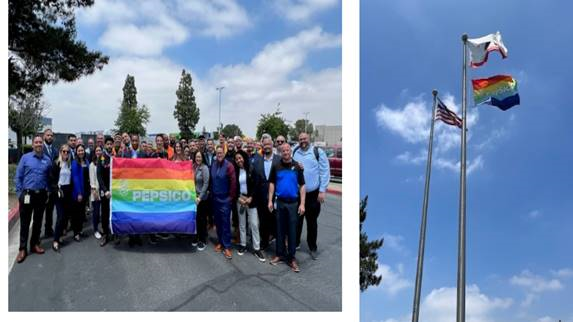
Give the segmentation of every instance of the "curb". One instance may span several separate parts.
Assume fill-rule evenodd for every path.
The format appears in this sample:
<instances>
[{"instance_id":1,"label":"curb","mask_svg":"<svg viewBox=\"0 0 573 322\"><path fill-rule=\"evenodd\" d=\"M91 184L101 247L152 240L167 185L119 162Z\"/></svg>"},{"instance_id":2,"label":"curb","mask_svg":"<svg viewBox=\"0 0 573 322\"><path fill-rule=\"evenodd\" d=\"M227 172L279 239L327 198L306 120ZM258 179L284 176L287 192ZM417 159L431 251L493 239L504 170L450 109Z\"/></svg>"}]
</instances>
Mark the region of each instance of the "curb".
<instances>
[{"instance_id":1,"label":"curb","mask_svg":"<svg viewBox=\"0 0 573 322\"><path fill-rule=\"evenodd\" d=\"M15 225L19 218L19 206L15 206L15 207L9 210L8 218L9 220L9 226L8 224L9 230Z\"/></svg>"},{"instance_id":2,"label":"curb","mask_svg":"<svg viewBox=\"0 0 573 322\"><path fill-rule=\"evenodd\" d=\"M326 192L330 194L338 195L342 195L342 191L333 189L329 189L327 188Z\"/></svg>"}]
</instances>

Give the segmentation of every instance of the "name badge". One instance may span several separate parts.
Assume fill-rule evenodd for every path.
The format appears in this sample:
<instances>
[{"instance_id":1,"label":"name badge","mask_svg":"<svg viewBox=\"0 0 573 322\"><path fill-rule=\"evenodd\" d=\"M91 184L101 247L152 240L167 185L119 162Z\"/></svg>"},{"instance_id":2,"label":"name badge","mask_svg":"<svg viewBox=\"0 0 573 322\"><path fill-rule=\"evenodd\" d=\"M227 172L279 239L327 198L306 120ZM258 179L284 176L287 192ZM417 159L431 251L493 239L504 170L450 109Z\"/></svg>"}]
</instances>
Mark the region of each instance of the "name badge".
<instances>
[{"instance_id":1,"label":"name badge","mask_svg":"<svg viewBox=\"0 0 573 322\"><path fill-rule=\"evenodd\" d=\"M28 194L27 193L24 197L24 204L26 205L30 204L30 195Z\"/></svg>"}]
</instances>

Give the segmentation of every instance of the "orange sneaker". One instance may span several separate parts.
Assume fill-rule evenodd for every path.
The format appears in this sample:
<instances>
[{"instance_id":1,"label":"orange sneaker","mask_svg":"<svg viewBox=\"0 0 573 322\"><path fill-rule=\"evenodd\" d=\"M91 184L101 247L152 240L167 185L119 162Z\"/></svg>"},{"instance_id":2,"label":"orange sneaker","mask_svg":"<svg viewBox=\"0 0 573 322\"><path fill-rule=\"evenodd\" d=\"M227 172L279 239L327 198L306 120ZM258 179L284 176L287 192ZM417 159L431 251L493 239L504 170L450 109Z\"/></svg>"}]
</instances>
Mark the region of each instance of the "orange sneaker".
<instances>
[{"instance_id":1,"label":"orange sneaker","mask_svg":"<svg viewBox=\"0 0 573 322\"><path fill-rule=\"evenodd\" d=\"M214 252L221 253L223 251L223 247L222 244L217 244L214 249L216 251Z\"/></svg>"},{"instance_id":2,"label":"orange sneaker","mask_svg":"<svg viewBox=\"0 0 573 322\"><path fill-rule=\"evenodd\" d=\"M232 259L232 251L230 249L226 249L225 248L224 253L225 258L230 259Z\"/></svg>"}]
</instances>

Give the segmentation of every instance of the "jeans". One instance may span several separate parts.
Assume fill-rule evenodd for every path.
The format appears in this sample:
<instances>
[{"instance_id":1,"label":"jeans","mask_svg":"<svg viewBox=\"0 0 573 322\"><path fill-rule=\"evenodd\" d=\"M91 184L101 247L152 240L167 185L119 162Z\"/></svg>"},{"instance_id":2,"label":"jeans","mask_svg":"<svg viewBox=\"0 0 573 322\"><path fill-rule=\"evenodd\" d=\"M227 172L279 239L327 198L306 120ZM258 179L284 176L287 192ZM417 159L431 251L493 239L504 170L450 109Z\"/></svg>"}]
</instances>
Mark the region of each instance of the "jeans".
<instances>
[{"instance_id":1,"label":"jeans","mask_svg":"<svg viewBox=\"0 0 573 322\"><path fill-rule=\"evenodd\" d=\"M29 230L30 224L32 221L32 232L30 240L30 246L35 246L40 244L40 236L47 194L46 190L37 192L24 190L21 194L19 200L20 224L20 241L19 250L26 250L28 245ZM26 194L30 199L28 204L24 204Z\"/></svg>"},{"instance_id":2,"label":"jeans","mask_svg":"<svg viewBox=\"0 0 573 322\"><path fill-rule=\"evenodd\" d=\"M250 232L251 232L253 249L256 251L260 249L259 224L257 209L256 207L250 208L247 206L242 207L238 201L237 201L236 205L238 213L239 219L240 241L241 246L246 247L247 245L247 220L248 220Z\"/></svg>"},{"instance_id":3,"label":"jeans","mask_svg":"<svg viewBox=\"0 0 573 322\"><path fill-rule=\"evenodd\" d=\"M212 212L214 217L218 239L220 244L226 249L230 249L231 247L231 200L229 196L228 198L224 199L212 198Z\"/></svg>"},{"instance_id":4,"label":"jeans","mask_svg":"<svg viewBox=\"0 0 573 322\"><path fill-rule=\"evenodd\" d=\"M298 219L298 202L284 202L279 200L277 201L276 222L277 229L276 236L276 255L284 259L289 263L293 260L295 260L296 248L296 234ZM288 254L285 250L285 240L288 235Z\"/></svg>"},{"instance_id":5,"label":"jeans","mask_svg":"<svg viewBox=\"0 0 573 322\"><path fill-rule=\"evenodd\" d=\"M297 227L297 237L296 242L297 246L300 245L301 239L302 230L305 218L307 225L307 241L309 250L313 251L317 251L317 221L321 208L321 203L317 200L319 191L318 189L314 191L306 193L305 206L305 212L303 216L299 216Z\"/></svg>"}]
</instances>

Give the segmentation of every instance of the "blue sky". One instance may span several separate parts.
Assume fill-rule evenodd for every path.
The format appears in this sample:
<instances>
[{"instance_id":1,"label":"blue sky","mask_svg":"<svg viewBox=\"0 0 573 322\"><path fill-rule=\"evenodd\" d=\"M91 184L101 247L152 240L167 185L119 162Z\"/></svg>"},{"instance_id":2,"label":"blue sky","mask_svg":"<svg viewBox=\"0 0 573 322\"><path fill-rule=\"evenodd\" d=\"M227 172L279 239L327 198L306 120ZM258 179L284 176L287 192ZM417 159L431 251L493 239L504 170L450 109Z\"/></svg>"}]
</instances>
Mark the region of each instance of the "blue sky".
<instances>
[{"instance_id":1,"label":"blue sky","mask_svg":"<svg viewBox=\"0 0 573 322\"><path fill-rule=\"evenodd\" d=\"M522 104L505 112L487 105L469 108L467 211L467 320L472 322L495 321L573 321L573 258L571 233L573 228L573 129L570 124L573 117L570 100L572 40L573 36L572 5L564 1L480 1L476 2L408 0L402 1L361 1L361 114L360 135L361 196L369 195L368 214L365 230L371 238L385 237L385 245L380 253L380 272L385 273L382 284L361 294L361 321L409 322L412 306L432 89L436 88L447 105L456 111L460 110L462 53L461 36L465 31L472 39L500 30L510 56L503 60L498 53L492 53L484 67L469 70L468 79L508 73L517 79ZM459 178L459 130L437 122L430 193L422 300L421 321L455 321Z\"/></svg>"},{"instance_id":2,"label":"blue sky","mask_svg":"<svg viewBox=\"0 0 573 322\"><path fill-rule=\"evenodd\" d=\"M172 115L176 99L175 94L183 68L192 73L194 89L201 115L197 129L215 130L218 122L218 93L214 88L225 85L222 96L222 120L223 124L236 123L248 135L254 135L260 114L275 111L278 102L286 120L293 122L304 117L303 112L309 112L310 121L317 125L341 125L341 5L339 0L315 0L247 1L225 0L199 1L176 0L168 1L150 0L138 1L116 0L97 0L94 6L77 12L78 38L86 42L89 48L100 50L110 57L110 63L101 71L72 83L62 83L45 88L45 97L50 107L49 116L53 117L54 130L63 132L108 129L113 127L122 95L121 88L128 73L135 76L139 103L149 106L151 114L148 132L177 132L177 124ZM335 113L322 113L325 108L333 109ZM75 116L70 119L70 110Z\"/></svg>"}]
</instances>

